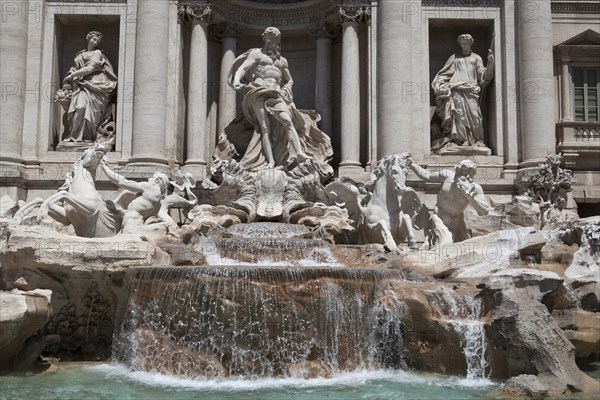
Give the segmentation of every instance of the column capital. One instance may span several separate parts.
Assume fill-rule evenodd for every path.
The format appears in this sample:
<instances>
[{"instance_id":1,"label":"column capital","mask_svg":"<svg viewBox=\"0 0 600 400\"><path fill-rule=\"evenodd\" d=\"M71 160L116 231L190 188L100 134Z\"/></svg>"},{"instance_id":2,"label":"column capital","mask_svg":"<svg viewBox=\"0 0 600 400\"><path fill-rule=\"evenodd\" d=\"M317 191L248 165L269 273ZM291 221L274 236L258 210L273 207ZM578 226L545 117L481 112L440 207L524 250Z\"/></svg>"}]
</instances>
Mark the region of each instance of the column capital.
<instances>
[{"instance_id":1,"label":"column capital","mask_svg":"<svg viewBox=\"0 0 600 400\"><path fill-rule=\"evenodd\" d=\"M572 60L569 56L565 55L562 55L559 60L562 65L567 65L571 63L572 61Z\"/></svg>"},{"instance_id":2,"label":"column capital","mask_svg":"<svg viewBox=\"0 0 600 400\"><path fill-rule=\"evenodd\" d=\"M337 15L339 23L343 24L346 23L356 23L369 22L371 18L371 6L341 5L337 9Z\"/></svg>"},{"instance_id":3,"label":"column capital","mask_svg":"<svg viewBox=\"0 0 600 400\"><path fill-rule=\"evenodd\" d=\"M210 4L182 4L178 6L178 17L180 21L190 21L209 22L212 14L212 8Z\"/></svg>"},{"instance_id":4,"label":"column capital","mask_svg":"<svg viewBox=\"0 0 600 400\"><path fill-rule=\"evenodd\" d=\"M245 27L239 24L235 23L224 22L216 25L212 26L214 36L221 40L228 38L233 38L237 39L237 38L243 31Z\"/></svg>"},{"instance_id":5,"label":"column capital","mask_svg":"<svg viewBox=\"0 0 600 400\"><path fill-rule=\"evenodd\" d=\"M309 32L312 38L317 39L322 39L322 38L334 40L338 35L339 37L340 31L339 26L328 22L321 22L313 26L312 26Z\"/></svg>"}]
</instances>

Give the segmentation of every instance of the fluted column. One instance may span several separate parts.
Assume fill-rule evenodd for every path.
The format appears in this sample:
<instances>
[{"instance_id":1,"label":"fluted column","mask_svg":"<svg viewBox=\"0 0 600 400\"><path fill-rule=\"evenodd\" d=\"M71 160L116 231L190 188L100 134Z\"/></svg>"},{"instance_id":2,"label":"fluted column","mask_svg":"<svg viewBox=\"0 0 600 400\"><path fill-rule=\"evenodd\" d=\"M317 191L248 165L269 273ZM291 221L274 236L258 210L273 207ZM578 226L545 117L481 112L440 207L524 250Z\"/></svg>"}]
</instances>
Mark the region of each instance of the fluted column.
<instances>
[{"instance_id":1,"label":"fluted column","mask_svg":"<svg viewBox=\"0 0 600 400\"><path fill-rule=\"evenodd\" d=\"M311 35L316 41L315 89L315 111L321 115L320 129L331 136L332 132L332 83L331 60L331 47L332 41L338 34L336 27L332 25L323 23L318 25L311 31Z\"/></svg>"},{"instance_id":2,"label":"fluted column","mask_svg":"<svg viewBox=\"0 0 600 400\"><path fill-rule=\"evenodd\" d=\"M27 56L28 22L28 13L24 11L28 8L28 1L7 3L2 5L2 20L0 24L0 57L2 64L0 71L0 83L2 87L2 99L0 109L0 131L2 135L2 145L0 149L0 160L21 162L21 158L23 123L24 123L26 68Z\"/></svg>"},{"instance_id":3,"label":"fluted column","mask_svg":"<svg viewBox=\"0 0 600 400\"><path fill-rule=\"evenodd\" d=\"M165 142L166 124L168 63L169 9L169 2L165 0L159 1L138 1L135 61L134 77L136 89L133 108L132 155L130 162L167 163Z\"/></svg>"},{"instance_id":4,"label":"fluted column","mask_svg":"<svg viewBox=\"0 0 600 400\"><path fill-rule=\"evenodd\" d=\"M363 7L345 6L340 6L338 14L342 27L341 97L342 101L341 116L341 161L339 170L340 176L352 175L363 169L360 160L360 67L358 34L359 24L364 16L364 11Z\"/></svg>"},{"instance_id":5,"label":"fluted column","mask_svg":"<svg viewBox=\"0 0 600 400\"><path fill-rule=\"evenodd\" d=\"M192 26L190 46L189 83L187 109L187 154L186 165L193 165L206 166L206 133L208 69L207 58L208 52L207 29L212 7L208 5L199 5L197 6L183 6L179 14L190 21Z\"/></svg>"},{"instance_id":6,"label":"fluted column","mask_svg":"<svg viewBox=\"0 0 600 400\"><path fill-rule=\"evenodd\" d=\"M242 29L239 25L227 23L215 27L215 35L221 40L222 46L222 56L221 61L220 76L218 116L218 121L217 126L219 135L223 131L236 116L236 91L228 85L227 80L230 70L236 57L237 47L237 38Z\"/></svg>"},{"instance_id":7,"label":"fluted column","mask_svg":"<svg viewBox=\"0 0 600 400\"><path fill-rule=\"evenodd\" d=\"M419 18L415 23L420 23L419 6L414 0L379 1L378 14L378 78L379 82L378 91L378 158L388 155L407 151L413 153L414 145L419 139L415 135L425 135L429 136L429 132L415 132L411 129L413 114L413 106L405 95L406 83L411 81L413 74L411 63L412 49L415 43L411 39L413 20Z\"/></svg>"},{"instance_id":8,"label":"fluted column","mask_svg":"<svg viewBox=\"0 0 600 400\"><path fill-rule=\"evenodd\" d=\"M562 114L561 119L564 121L572 121L573 117L572 114L571 91L570 80L571 82L571 76L569 70L570 59L562 57L560 61L561 63L561 104Z\"/></svg>"},{"instance_id":9,"label":"fluted column","mask_svg":"<svg viewBox=\"0 0 600 400\"><path fill-rule=\"evenodd\" d=\"M551 2L546 0L519 0L517 9L519 46L520 96L521 135L522 153L523 161L535 166L538 161L555 152L555 121L551 111L554 109L553 58L551 16Z\"/></svg>"}]
</instances>

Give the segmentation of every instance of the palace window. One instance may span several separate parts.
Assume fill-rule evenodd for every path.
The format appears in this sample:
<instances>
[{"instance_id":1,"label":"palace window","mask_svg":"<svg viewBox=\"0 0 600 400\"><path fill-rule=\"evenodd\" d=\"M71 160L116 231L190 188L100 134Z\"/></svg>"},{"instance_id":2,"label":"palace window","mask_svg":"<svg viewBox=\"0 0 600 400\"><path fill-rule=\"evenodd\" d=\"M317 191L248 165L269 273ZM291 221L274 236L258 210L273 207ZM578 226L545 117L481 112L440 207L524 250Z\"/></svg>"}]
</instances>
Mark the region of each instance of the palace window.
<instances>
[{"instance_id":1,"label":"palace window","mask_svg":"<svg viewBox=\"0 0 600 400\"><path fill-rule=\"evenodd\" d=\"M572 73L574 92L574 111L575 121L595 122L599 122L600 111L600 107L598 95L600 91L600 68L574 68Z\"/></svg>"}]
</instances>

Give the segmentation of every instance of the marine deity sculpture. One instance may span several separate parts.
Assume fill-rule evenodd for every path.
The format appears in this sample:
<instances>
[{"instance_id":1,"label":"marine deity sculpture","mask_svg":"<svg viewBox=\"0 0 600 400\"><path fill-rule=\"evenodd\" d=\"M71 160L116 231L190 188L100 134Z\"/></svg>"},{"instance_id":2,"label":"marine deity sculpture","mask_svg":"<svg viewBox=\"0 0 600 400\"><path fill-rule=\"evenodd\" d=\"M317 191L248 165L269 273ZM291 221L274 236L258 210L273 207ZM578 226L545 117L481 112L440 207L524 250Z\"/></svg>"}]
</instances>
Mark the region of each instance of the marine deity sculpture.
<instances>
[{"instance_id":1,"label":"marine deity sculpture","mask_svg":"<svg viewBox=\"0 0 600 400\"><path fill-rule=\"evenodd\" d=\"M298 110L293 101L293 81L286 58L281 55L281 34L277 28L269 27L263 32L264 47L251 49L236 58L230 71L228 81L231 87L243 94L242 108L244 112L234 119L221 135L214 157L218 167L223 165L222 161L235 160L244 170L255 171L260 169L280 167L286 170L290 170L305 162L313 162L325 181L334 173L328 162L333 156L330 138L316 127L320 117L314 111Z\"/></svg>"},{"instance_id":2,"label":"marine deity sculpture","mask_svg":"<svg viewBox=\"0 0 600 400\"><path fill-rule=\"evenodd\" d=\"M264 47L250 49L235 60L229 74L228 84L243 95L242 112L222 132L213 156L212 181L203 181L201 186L209 192L202 196L210 202L196 207L190 213L193 218L192 227L203 232L217 225L259 221L273 221L289 223L301 223L317 228L320 236L327 237L341 229L352 229L348 222L347 212L334 205L324 205L323 185L333 176L333 170L329 163L333 155L330 137L316 127L320 117L313 111L297 109L293 101L293 81L286 58L281 55L280 30L271 26L263 32Z\"/></svg>"},{"instance_id":3,"label":"marine deity sculpture","mask_svg":"<svg viewBox=\"0 0 600 400\"><path fill-rule=\"evenodd\" d=\"M456 54L451 55L442 69L438 72L433 80L432 85L437 107L436 113L441 119L442 137L435 139L432 147L435 152L444 153L461 151L455 146L467 146L481 149L472 149L473 154L491 155L484 142L484 135L483 120L480 103L483 89L488 85L493 78L494 72L494 57L492 51L488 49L487 64L487 69L483 64L482 58L471 50L474 40L472 36L468 34L458 36L458 42L462 51Z\"/></svg>"},{"instance_id":4,"label":"marine deity sculpture","mask_svg":"<svg viewBox=\"0 0 600 400\"><path fill-rule=\"evenodd\" d=\"M123 216L122 226L120 233L129 234L134 234L139 233L142 227L147 220L151 218L156 217L161 209L161 203L165 198L169 183L168 175L160 172L155 172L154 175L145 182L138 182L127 179L111 169L105 156L101 163L101 167L111 182L122 188L127 189L120 193L118 199L129 197L126 208L121 208L117 207ZM114 204L122 203L118 201Z\"/></svg>"},{"instance_id":5,"label":"marine deity sculpture","mask_svg":"<svg viewBox=\"0 0 600 400\"><path fill-rule=\"evenodd\" d=\"M115 126L112 109L113 101L113 96L117 86L117 79L110 61L99 48L103 35L97 31L91 31L86 38L88 43L87 48L78 52L74 60L74 65L69 71L63 81L63 87L56 93L54 101L60 103L65 110L64 126L65 130L62 140L56 149L79 149L82 143L101 143L111 147L114 143Z\"/></svg>"},{"instance_id":6,"label":"marine deity sculpture","mask_svg":"<svg viewBox=\"0 0 600 400\"><path fill-rule=\"evenodd\" d=\"M440 182L442 186L437 196L437 202L426 229L426 241L425 246L442 245L454 242L458 242L468 239L470 235L466 227L463 212L470 204L480 216L487 215L491 207L484 194L482 187L473 181L476 173L476 164L470 160L464 160L457 164L454 171L445 169L438 172L430 172L416 164L412 159L408 158L406 163L415 173L418 177L428 182Z\"/></svg>"},{"instance_id":7,"label":"marine deity sculpture","mask_svg":"<svg viewBox=\"0 0 600 400\"><path fill-rule=\"evenodd\" d=\"M350 210L350 217L355 221L359 235L358 239L360 243L382 243L387 251L398 251L398 243L406 239L411 250L417 248L415 233L415 228L422 226L421 222L427 211L416 192L411 188L406 186L407 163L410 157L408 153L385 156L372 173L370 179L364 186L362 194L357 186L342 182L335 182L326 186L325 190L336 203L341 203L346 208Z\"/></svg>"}]
</instances>

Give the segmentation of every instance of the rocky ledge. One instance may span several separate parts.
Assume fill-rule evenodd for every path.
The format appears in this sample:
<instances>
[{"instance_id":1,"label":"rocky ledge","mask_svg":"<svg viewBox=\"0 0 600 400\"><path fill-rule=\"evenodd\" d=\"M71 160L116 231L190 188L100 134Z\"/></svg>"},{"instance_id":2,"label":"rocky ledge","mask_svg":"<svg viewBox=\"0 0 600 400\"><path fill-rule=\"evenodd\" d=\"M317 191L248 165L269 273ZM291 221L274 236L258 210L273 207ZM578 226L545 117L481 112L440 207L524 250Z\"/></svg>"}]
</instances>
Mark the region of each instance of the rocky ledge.
<instances>
[{"instance_id":1,"label":"rocky ledge","mask_svg":"<svg viewBox=\"0 0 600 400\"><path fill-rule=\"evenodd\" d=\"M373 274L395 273L393 280L389 275L365 292L374 297L371 301L387 310L402 311L399 333L404 340L402 357L392 357L383 363L390 366L399 366L399 360L418 370L464 374L468 367L460 351L461 339L443 308L435 307L441 293L460 293L461 298L471 297L481 299L483 305L477 318L484 326L492 377L506 380L503 393L534 396L598 390L597 383L581 373L575 364L575 356L585 357L599 352L599 303L600 268L598 264L598 235L600 218L583 220L550 230L540 231L533 228L521 228L489 233L438 250L409 252L401 256L381 255L366 247L360 254L360 268L335 267L337 271L372 270ZM153 265L197 265L207 268L203 255L197 251L197 243L157 243L132 235L122 235L108 239L87 239L75 237L44 226L3 227L0 244L2 311L0 350L5 370L32 363L41 353L86 360L106 359L110 357L117 307L126 286L126 273L130 267ZM287 283L280 282L260 283L274 294L299 301L296 310L308 309L304 301L323 302L323 292L308 293L308 287L315 289L320 285L294 287L294 279ZM326 375L329 371L312 358L303 364L291 363L286 368L291 376ZM336 292L334 285L350 292L355 283L325 279L328 296ZM139 328L140 343L157 333ZM225 298L223 305L236 306ZM168 348L179 348L179 344L173 343ZM390 349L381 344L384 353Z\"/></svg>"}]
</instances>

